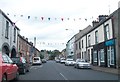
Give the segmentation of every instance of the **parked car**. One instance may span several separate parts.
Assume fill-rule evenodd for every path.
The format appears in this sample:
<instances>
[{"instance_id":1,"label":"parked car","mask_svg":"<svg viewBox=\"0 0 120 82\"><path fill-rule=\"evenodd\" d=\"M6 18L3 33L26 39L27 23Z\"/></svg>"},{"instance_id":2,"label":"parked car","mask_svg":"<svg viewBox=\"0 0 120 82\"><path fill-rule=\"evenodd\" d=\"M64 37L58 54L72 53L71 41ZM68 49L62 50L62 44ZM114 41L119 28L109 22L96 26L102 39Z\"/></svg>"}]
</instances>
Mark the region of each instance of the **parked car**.
<instances>
[{"instance_id":1,"label":"parked car","mask_svg":"<svg viewBox=\"0 0 120 82\"><path fill-rule=\"evenodd\" d=\"M46 59L42 59L42 63L46 63L48 61Z\"/></svg>"},{"instance_id":2,"label":"parked car","mask_svg":"<svg viewBox=\"0 0 120 82\"><path fill-rule=\"evenodd\" d=\"M65 58L60 58L60 63L65 63Z\"/></svg>"},{"instance_id":3,"label":"parked car","mask_svg":"<svg viewBox=\"0 0 120 82\"><path fill-rule=\"evenodd\" d=\"M42 63L41 58L39 57L35 57L34 56L32 65L41 65Z\"/></svg>"},{"instance_id":4,"label":"parked car","mask_svg":"<svg viewBox=\"0 0 120 82\"><path fill-rule=\"evenodd\" d=\"M65 64L67 66L76 64L74 63L76 62L72 59L66 59Z\"/></svg>"},{"instance_id":5,"label":"parked car","mask_svg":"<svg viewBox=\"0 0 120 82\"><path fill-rule=\"evenodd\" d=\"M14 57L16 58L11 58L13 62L17 65L19 69L19 73L21 73L26 74L24 73L29 72L30 66L30 65L26 60L24 57Z\"/></svg>"},{"instance_id":6,"label":"parked car","mask_svg":"<svg viewBox=\"0 0 120 82\"><path fill-rule=\"evenodd\" d=\"M18 80L19 78L19 73L17 65L13 63L13 62L8 55L4 54L0 54L0 71L1 69L0 76L0 82L6 82L12 80Z\"/></svg>"},{"instance_id":7,"label":"parked car","mask_svg":"<svg viewBox=\"0 0 120 82\"><path fill-rule=\"evenodd\" d=\"M55 59L56 63L60 63L60 59L56 59L56 61Z\"/></svg>"},{"instance_id":8,"label":"parked car","mask_svg":"<svg viewBox=\"0 0 120 82\"><path fill-rule=\"evenodd\" d=\"M75 64L74 67L77 68L91 68L91 64L87 62L83 59L77 59Z\"/></svg>"}]
</instances>

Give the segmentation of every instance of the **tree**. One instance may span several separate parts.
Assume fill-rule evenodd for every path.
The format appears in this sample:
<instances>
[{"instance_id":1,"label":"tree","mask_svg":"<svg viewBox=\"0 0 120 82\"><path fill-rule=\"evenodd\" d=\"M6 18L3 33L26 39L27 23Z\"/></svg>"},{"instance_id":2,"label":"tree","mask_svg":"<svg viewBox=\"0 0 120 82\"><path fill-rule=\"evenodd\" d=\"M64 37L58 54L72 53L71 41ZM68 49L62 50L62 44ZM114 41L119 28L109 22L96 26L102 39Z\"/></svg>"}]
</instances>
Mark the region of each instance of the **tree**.
<instances>
[{"instance_id":1,"label":"tree","mask_svg":"<svg viewBox=\"0 0 120 82\"><path fill-rule=\"evenodd\" d=\"M40 54L40 58L43 59L44 57L44 55Z\"/></svg>"}]
</instances>

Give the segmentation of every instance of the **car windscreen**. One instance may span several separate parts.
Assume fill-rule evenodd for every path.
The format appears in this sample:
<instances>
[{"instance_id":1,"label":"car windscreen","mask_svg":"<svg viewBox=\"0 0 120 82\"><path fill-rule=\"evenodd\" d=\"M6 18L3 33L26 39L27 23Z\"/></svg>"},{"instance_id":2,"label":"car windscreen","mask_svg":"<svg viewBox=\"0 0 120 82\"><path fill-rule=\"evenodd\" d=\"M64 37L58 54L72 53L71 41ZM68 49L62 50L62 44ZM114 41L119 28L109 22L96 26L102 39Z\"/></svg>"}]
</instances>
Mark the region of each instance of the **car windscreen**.
<instances>
[{"instance_id":1,"label":"car windscreen","mask_svg":"<svg viewBox=\"0 0 120 82\"><path fill-rule=\"evenodd\" d=\"M39 60L39 58L34 58L34 60Z\"/></svg>"},{"instance_id":2,"label":"car windscreen","mask_svg":"<svg viewBox=\"0 0 120 82\"><path fill-rule=\"evenodd\" d=\"M11 58L14 63L19 63L20 62L20 58Z\"/></svg>"}]
</instances>

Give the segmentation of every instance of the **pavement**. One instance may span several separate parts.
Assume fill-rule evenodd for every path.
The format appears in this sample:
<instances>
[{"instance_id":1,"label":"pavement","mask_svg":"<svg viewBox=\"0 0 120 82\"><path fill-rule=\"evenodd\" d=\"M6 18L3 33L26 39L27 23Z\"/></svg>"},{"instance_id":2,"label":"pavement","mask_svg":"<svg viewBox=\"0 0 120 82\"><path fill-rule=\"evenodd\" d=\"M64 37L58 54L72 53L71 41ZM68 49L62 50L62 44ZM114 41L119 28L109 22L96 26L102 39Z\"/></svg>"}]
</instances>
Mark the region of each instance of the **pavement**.
<instances>
[{"instance_id":1,"label":"pavement","mask_svg":"<svg viewBox=\"0 0 120 82\"><path fill-rule=\"evenodd\" d=\"M115 74L120 74L120 71L118 69L114 68L102 67L96 66L92 66L92 69L95 70L99 71L104 72Z\"/></svg>"}]
</instances>

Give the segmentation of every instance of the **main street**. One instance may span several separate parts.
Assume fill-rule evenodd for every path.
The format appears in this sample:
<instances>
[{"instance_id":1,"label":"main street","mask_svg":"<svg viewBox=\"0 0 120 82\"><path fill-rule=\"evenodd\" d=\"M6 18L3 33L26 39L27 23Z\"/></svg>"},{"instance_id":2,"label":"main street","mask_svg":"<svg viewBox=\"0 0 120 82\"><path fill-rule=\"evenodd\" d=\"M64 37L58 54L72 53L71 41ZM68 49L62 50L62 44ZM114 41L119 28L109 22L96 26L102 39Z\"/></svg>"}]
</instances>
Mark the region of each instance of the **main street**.
<instances>
[{"instance_id":1,"label":"main street","mask_svg":"<svg viewBox=\"0 0 120 82\"><path fill-rule=\"evenodd\" d=\"M20 75L20 80L118 80L118 76L117 75L103 72L97 71L90 69L77 69L73 67L75 66L66 66L63 64L57 63L54 61L46 61L48 62L41 65L35 66L31 66L30 71L31 72L29 72L24 75Z\"/></svg>"}]
</instances>

